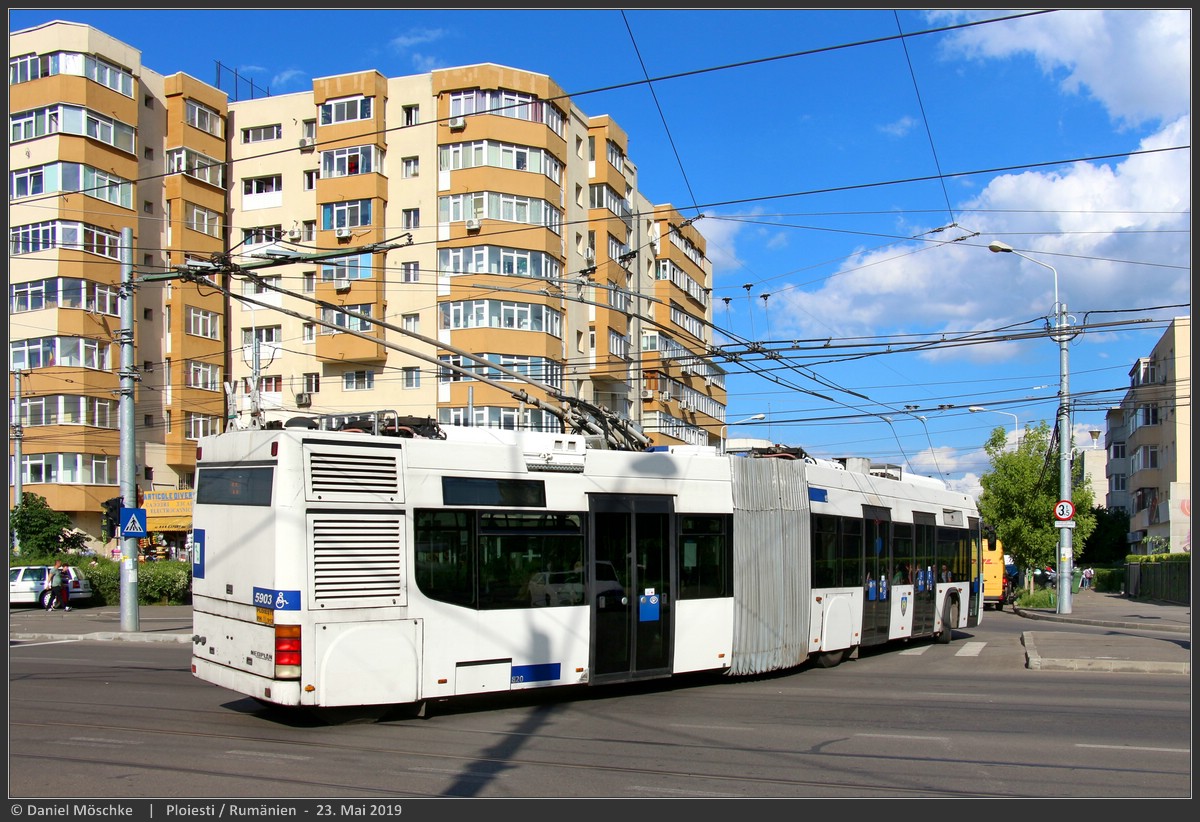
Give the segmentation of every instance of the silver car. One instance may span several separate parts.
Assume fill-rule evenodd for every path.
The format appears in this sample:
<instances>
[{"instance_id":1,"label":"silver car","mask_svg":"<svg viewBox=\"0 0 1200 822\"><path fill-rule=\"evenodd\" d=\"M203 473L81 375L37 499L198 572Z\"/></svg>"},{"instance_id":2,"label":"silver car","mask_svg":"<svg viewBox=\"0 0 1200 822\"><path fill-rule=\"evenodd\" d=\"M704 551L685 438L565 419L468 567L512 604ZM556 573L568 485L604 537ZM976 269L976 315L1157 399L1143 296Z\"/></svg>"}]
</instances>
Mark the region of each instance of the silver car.
<instances>
[{"instance_id":1,"label":"silver car","mask_svg":"<svg viewBox=\"0 0 1200 822\"><path fill-rule=\"evenodd\" d=\"M14 567L10 569L10 605L37 605L43 608L48 607L51 593L46 586L52 572L52 566L40 565ZM68 604L91 599L93 592L89 581L75 566L65 566L63 570L67 574L69 581L69 593Z\"/></svg>"}]
</instances>

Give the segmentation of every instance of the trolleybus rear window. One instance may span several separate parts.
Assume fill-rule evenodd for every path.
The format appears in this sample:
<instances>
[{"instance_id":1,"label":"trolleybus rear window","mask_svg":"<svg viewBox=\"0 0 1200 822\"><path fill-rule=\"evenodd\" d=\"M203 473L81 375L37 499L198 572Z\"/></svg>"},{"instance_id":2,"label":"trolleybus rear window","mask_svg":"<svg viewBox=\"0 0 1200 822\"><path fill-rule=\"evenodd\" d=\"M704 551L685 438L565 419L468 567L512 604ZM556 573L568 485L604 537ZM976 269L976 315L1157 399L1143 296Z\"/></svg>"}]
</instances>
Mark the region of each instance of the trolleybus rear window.
<instances>
[{"instance_id":1,"label":"trolleybus rear window","mask_svg":"<svg viewBox=\"0 0 1200 822\"><path fill-rule=\"evenodd\" d=\"M273 467L254 467L202 468L197 472L196 493L196 504L260 506L271 506L273 483Z\"/></svg>"}]
</instances>

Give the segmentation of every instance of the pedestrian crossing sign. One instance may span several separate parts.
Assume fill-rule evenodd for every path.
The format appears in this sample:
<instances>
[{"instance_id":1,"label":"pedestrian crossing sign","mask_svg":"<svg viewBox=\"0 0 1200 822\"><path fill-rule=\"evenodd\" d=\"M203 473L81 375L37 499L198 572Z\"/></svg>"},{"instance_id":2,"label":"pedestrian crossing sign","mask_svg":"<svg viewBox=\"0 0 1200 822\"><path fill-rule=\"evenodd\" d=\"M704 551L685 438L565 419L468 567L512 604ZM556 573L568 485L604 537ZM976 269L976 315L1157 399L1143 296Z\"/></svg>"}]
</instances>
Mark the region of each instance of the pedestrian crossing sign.
<instances>
[{"instance_id":1,"label":"pedestrian crossing sign","mask_svg":"<svg viewBox=\"0 0 1200 822\"><path fill-rule=\"evenodd\" d=\"M146 510L142 508L128 508L122 507L120 513L120 529L122 537L144 538L148 536L146 520Z\"/></svg>"}]
</instances>

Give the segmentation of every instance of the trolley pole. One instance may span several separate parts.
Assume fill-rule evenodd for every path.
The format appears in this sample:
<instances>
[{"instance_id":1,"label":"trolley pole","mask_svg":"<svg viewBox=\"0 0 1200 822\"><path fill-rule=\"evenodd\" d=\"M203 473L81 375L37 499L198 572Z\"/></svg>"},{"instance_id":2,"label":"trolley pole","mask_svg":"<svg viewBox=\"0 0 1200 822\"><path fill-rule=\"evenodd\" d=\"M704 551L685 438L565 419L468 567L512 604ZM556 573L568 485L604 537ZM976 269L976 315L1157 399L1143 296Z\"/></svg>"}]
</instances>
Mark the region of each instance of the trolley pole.
<instances>
[{"instance_id":1,"label":"trolley pole","mask_svg":"<svg viewBox=\"0 0 1200 822\"><path fill-rule=\"evenodd\" d=\"M133 229L124 228L121 235L122 261L121 265L122 291L120 340L121 354L119 401L120 450L119 467L121 492L124 508L137 508L136 479L136 452L134 382L134 294L132 264L133 254ZM138 559L137 538L125 537L121 541L121 555L119 585L121 608L121 631L134 632L140 630L137 585Z\"/></svg>"}]
</instances>

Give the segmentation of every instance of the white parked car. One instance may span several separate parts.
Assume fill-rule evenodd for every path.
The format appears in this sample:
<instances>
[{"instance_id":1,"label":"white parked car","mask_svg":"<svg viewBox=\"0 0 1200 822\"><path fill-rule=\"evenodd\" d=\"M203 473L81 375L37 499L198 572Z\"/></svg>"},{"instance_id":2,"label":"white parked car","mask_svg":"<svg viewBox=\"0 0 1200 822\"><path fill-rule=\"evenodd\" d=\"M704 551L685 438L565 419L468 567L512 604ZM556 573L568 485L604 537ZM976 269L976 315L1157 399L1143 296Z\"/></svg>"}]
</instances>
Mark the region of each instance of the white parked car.
<instances>
[{"instance_id":1,"label":"white parked car","mask_svg":"<svg viewBox=\"0 0 1200 822\"><path fill-rule=\"evenodd\" d=\"M50 593L45 587L52 571L52 566L35 565L14 567L10 569L10 606L20 604L47 607ZM77 568L67 565L64 570L69 578L69 604L90 599L93 592L89 581Z\"/></svg>"},{"instance_id":2,"label":"white parked car","mask_svg":"<svg viewBox=\"0 0 1200 822\"><path fill-rule=\"evenodd\" d=\"M584 602L584 587L581 571L554 571L534 573L528 585L531 606L545 606L574 605Z\"/></svg>"}]
</instances>

